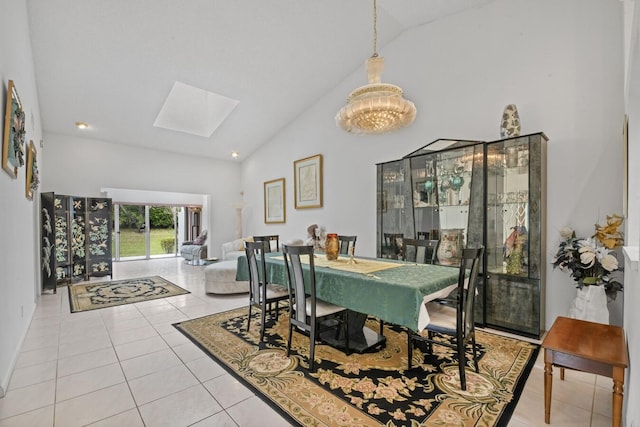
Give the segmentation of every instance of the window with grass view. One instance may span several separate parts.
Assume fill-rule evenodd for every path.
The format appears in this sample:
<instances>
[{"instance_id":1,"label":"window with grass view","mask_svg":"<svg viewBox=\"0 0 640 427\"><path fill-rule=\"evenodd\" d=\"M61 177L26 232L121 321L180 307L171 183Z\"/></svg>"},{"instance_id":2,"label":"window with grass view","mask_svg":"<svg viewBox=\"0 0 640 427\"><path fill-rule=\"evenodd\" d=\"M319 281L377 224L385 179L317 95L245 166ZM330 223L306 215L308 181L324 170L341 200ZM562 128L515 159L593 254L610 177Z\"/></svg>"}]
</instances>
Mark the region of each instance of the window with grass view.
<instances>
[{"instance_id":1,"label":"window with grass view","mask_svg":"<svg viewBox=\"0 0 640 427\"><path fill-rule=\"evenodd\" d=\"M114 204L114 213L113 218L117 222L114 227L113 243L115 259L130 258L144 258L162 256L175 256L177 252L177 231L178 217L183 208L172 206L158 206L127 204Z\"/></svg>"}]
</instances>

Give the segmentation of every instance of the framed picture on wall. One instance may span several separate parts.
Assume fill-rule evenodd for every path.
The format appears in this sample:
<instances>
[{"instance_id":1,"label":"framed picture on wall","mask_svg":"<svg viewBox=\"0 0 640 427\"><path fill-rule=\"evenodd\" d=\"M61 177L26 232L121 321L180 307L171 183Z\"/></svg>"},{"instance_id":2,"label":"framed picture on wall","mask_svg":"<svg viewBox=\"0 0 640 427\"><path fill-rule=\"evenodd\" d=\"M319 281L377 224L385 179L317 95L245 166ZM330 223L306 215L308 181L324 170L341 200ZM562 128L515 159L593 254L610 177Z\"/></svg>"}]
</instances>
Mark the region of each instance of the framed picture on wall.
<instances>
[{"instance_id":1,"label":"framed picture on wall","mask_svg":"<svg viewBox=\"0 0 640 427\"><path fill-rule=\"evenodd\" d=\"M27 162L25 190L25 194L28 200L33 200L33 196L39 185L39 174L37 166L37 151L34 142L31 140L29 143L27 154Z\"/></svg>"},{"instance_id":2,"label":"framed picture on wall","mask_svg":"<svg viewBox=\"0 0 640 427\"><path fill-rule=\"evenodd\" d=\"M323 199L323 188L322 155L318 154L313 156L294 161L294 180L295 202L295 209L317 208L322 207Z\"/></svg>"},{"instance_id":3,"label":"framed picture on wall","mask_svg":"<svg viewBox=\"0 0 640 427\"><path fill-rule=\"evenodd\" d=\"M285 187L285 178L281 178L273 180L264 183L264 219L265 223L285 223L286 219Z\"/></svg>"},{"instance_id":4,"label":"framed picture on wall","mask_svg":"<svg viewBox=\"0 0 640 427\"><path fill-rule=\"evenodd\" d=\"M16 89L14 85L13 80L9 80L8 86L3 139L2 162L2 167L12 178L16 178L18 173L18 168L24 166L25 146L25 114Z\"/></svg>"}]
</instances>

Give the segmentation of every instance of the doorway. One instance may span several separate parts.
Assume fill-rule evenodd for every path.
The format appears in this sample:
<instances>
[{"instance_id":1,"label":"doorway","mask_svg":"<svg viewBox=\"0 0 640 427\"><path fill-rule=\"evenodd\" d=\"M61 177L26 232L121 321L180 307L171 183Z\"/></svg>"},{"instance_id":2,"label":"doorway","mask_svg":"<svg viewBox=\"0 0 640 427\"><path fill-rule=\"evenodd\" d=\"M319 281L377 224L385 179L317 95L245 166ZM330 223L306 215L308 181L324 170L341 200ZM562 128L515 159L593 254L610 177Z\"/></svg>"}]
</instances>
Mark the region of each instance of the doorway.
<instances>
[{"instance_id":1,"label":"doorway","mask_svg":"<svg viewBox=\"0 0 640 427\"><path fill-rule=\"evenodd\" d=\"M182 221L181 217L186 210L183 206L130 204L113 203L113 210L114 225L112 238L113 242L113 256L116 261L123 260L146 259L158 257L174 257L178 255L179 237L179 225Z\"/></svg>"}]
</instances>

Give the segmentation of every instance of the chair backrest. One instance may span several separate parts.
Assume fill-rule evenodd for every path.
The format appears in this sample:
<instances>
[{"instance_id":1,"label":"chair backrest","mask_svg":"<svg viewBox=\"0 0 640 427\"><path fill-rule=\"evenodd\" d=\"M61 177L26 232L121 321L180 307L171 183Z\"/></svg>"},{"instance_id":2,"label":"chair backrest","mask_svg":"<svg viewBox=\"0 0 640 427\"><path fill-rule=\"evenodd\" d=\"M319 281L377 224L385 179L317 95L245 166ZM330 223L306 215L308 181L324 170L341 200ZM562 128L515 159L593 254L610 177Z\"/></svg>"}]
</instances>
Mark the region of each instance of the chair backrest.
<instances>
[{"instance_id":1,"label":"chair backrest","mask_svg":"<svg viewBox=\"0 0 640 427\"><path fill-rule=\"evenodd\" d=\"M266 270L264 242L261 241L257 242L245 242L245 249L248 265L250 288L250 303L260 303L263 298L262 288L266 289L262 285L266 284Z\"/></svg>"},{"instance_id":2,"label":"chair backrest","mask_svg":"<svg viewBox=\"0 0 640 427\"><path fill-rule=\"evenodd\" d=\"M353 236L339 235L338 237L340 246L339 251L340 254L349 254L350 248L354 248L355 250L356 239L357 241L357 236Z\"/></svg>"},{"instance_id":3,"label":"chair backrest","mask_svg":"<svg viewBox=\"0 0 640 427\"><path fill-rule=\"evenodd\" d=\"M383 245L386 249L386 255L402 255L404 235L400 233L384 233L383 235L384 243Z\"/></svg>"},{"instance_id":4,"label":"chair backrest","mask_svg":"<svg viewBox=\"0 0 640 427\"><path fill-rule=\"evenodd\" d=\"M287 284L289 292L289 304L291 320L293 324L309 327L315 318L316 300L315 270L314 263L313 246L307 246L283 245L283 252L287 274ZM307 321L306 312L306 304L307 294L311 300L311 318ZM309 267L308 275L303 268L301 257L308 257Z\"/></svg>"},{"instance_id":5,"label":"chair backrest","mask_svg":"<svg viewBox=\"0 0 640 427\"><path fill-rule=\"evenodd\" d=\"M479 274L484 248L469 248L463 249L461 260L458 282L457 303L457 328L458 338L464 339L473 333L475 324L474 321L474 305Z\"/></svg>"},{"instance_id":6,"label":"chair backrest","mask_svg":"<svg viewBox=\"0 0 640 427\"><path fill-rule=\"evenodd\" d=\"M263 236L253 236L254 243L255 242L267 242L265 243L264 244L265 248L265 252L270 252L272 251L272 247L271 243L275 241L275 250L276 252L280 250L279 237L279 235L265 235Z\"/></svg>"},{"instance_id":7,"label":"chair backrest","mask_svg":"<svg viewBox=\"0 0 640 427\"><path fill-rule=\"evenodd\" d=\"M417 235L417 239L426 240L439 240L439 230L437 229L433 229L430 231L419 231L415 234Z\"/></svg>"},{"instance_id":8,"label":"chair backrest","mask_svg":"<svg viewBox=\"0 0 640 427\"><path fill-rule=\"evenodd\" d=\"M438 240L408 239L406 237L403 241L404 250L403 255L403 260L423 264L435 264L438 244L440 244Z\"/></svg>"}]
</instances>

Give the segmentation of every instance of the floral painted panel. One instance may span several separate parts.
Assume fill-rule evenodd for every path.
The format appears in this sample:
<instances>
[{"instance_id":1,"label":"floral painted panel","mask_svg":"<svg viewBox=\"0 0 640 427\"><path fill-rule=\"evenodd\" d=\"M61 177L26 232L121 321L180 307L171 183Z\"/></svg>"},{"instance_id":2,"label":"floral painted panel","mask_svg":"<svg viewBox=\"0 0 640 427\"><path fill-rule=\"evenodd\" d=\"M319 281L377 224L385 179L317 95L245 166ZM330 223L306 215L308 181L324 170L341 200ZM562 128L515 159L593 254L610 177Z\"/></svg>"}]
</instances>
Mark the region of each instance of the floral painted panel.
<instances>
[{"instance_id":1,"label":"floral painted panel","mask_svg":"<svg viewBox=\"0 0 640 427\"><path fill-rule=\"evenodd\" d=\"M87 274L95 276L103 276L111 274L112 266L111 233L111 216L112 206L111 199L101 198L89 198L87 201L87 234L88 244L87 267Z\"/></svg>"},{"instance_id":2,"label":"floral painted panel","mask_svg":"<svg viewBox=\"0 0 640 427\"><path fill-rule=\"evenodd\" d=\"M66 205L67 199L63 197L55 197L54 203L55 215L55 250L57 263L64 263L69 261L69 238L68 234L69 230L69 226L67 218L67 207Z\"/></svg>"},{"instance_id":3,"label":"floral painted panel","mask_svg":"<svg viewBox=\"0 0 640 427\"><path fill-rule=\"evenodd\" d=\"M106 255L107 253L108 245L110 237L109 228L109 220L106 218L94 218L90 220L89 227L89 250L91 255Z\"/></svg>"}]
</instances>

